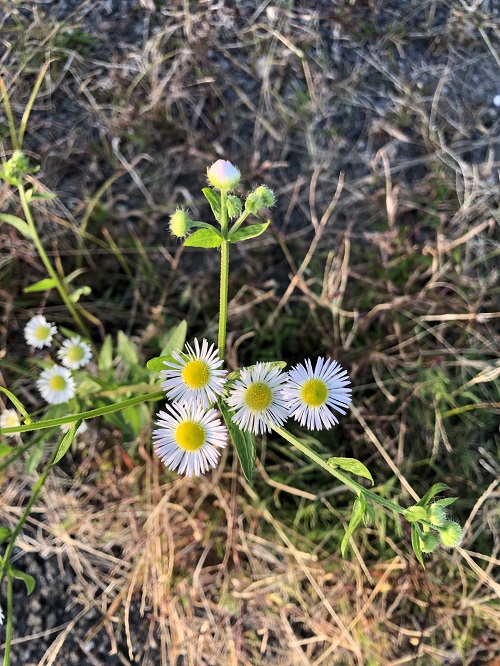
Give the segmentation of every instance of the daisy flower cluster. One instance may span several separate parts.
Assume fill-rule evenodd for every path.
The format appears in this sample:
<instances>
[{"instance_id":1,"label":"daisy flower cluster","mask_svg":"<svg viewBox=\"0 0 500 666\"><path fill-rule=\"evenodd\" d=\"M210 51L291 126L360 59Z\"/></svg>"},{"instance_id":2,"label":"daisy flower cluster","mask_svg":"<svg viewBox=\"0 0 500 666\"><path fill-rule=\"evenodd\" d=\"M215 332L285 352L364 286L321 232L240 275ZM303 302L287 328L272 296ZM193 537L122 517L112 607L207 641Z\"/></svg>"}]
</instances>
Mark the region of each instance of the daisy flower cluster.
<instances>
[{"instance_id":1,"label":"daisy flower cluster","mask_svg":"<svg viewBox=\"0 0 500 666\"><path fill-rule=\"evenodd\" d=\"M260 362L250 367L241 369L237 379L229 381L216 348L205 340L200 344L195 338L193 347L187 343L185 352L173 352L171 360L163 361L166 367L160 374L165 392L173 404L167 406L167 411L160 411L153 435L154 447L162 462L170 469L189 476L201 474L216 466L221 449L227 445L228 434L214 406L218 400L225 400L233 422L240 430L258 435L282 426L288 418L293 418L303 426L313 430L329 429L339 422L335 413L345 414L351 402L350 381L346 371L335 361L319 358L314 367L310 360L296 366L286 373L273 363Z\"/></svg>"},{"instance_id":2,"label":"daisy flower cluster","mask_svg":"<svg viewBox=\"0 0 500 666\"><path fill-rule=\"evenodd\" d=\"M36 383L38 391L47 403L56 405L67 402L75 396L76 383L71 371L77 370L87 365L93 356L89 344L76 336L63 341L56 354L62 365L55 364L43 370ZM27 344L38 349L50 347L57 332L55 324L49 323L43 315L37 315L30 320L25 327L24 333Z\"/></svg>"}]
</instances>

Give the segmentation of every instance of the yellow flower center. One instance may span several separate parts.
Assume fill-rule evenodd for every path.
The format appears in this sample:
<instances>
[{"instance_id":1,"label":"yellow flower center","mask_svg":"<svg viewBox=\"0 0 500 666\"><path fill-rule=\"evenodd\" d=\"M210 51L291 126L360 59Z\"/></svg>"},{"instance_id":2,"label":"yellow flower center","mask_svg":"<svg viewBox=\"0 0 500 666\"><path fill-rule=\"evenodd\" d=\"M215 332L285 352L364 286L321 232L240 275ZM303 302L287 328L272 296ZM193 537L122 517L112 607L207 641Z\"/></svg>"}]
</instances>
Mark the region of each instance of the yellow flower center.
<instances>
[{"instance_id":1,"label":"yellow flower center","mask_svg":"<svg viewBox=\"0 0 500 666\"><path fill-rule=\"evenodd\" d=\"M246 406L253 411L259 412L268 408L272 401L273 396L271 390L268 385L262 382L258 382L253 384L252 384L246 389L244 398Z\"/></svg>"},{"instance_id":2,"label":"yellow flower center","mask_svg":"<svg viewBox=\"0 0 500 666\"><path fill-rule=\"evenodd\" d=\"M41 326L36 329L35 333L35 337L39 340L46 340L50 332L50 327Z\"/></svg>"},{"instance_id":3,"label":"yellow flower center","mask_svg":"<svg viewBox=\"0 0 500 666\"><path fill-rule=\"evenodd\" d=\"M209 369L206 363L200 360L192 360L187 363L182 372L182 378L189 388L194 389L198 389L203 387L209 382Z\"/></svg>"},{"instance_id":4,"label":"yellow flower center","mask_svg":"<svg viewBox=\"0 0 500 666\"><path fill-rule=\"evenodd\" d=\"M184 421L178 425L175 431L175 439L180 448L186 451L195 451L202 447L206 439L206 434L204 428L199 423L191 421Z\"/></svg>"},{"instance_id":5,"label":"yellow flower center","mask_svg":"<svg viewBox=\"0 0 500 666\"><path fill-rule=\"evenodd\" d=\"M49 381L50 388L54 390L55 391L62 391L66 388L67 384L65 379L60 375L56 375L52 377L51 377Z\"/></svg>"},{"instance_id":6,"label":"yellow flower center","mask_svg":"<svg viewBox=\"0 0 500 666\"><path fill-rule=\"evenodd\" d=\"M17 427L19 424L19 420L16 414L9 414L6 419L7 423L7 427Z\"/></svg>"},{"instance_id":7,"label":"yellow flower center","mask_svg":"<svg viewBox=\"0 0 500 666\"><path fill-rule=\"evenodd\" d=\"M318 407L325 403L328 396L328 389L326 384L322 380L316 379L310 379L305 382L300 393L301 399L310 407Z\"/></svg>"},{"instance_id":8,"label":"yellow flower center","mask_svg":"<svg viewBox=\"0 0 500 666\"><path fill-rule=\"evenodd\" d=\"M81 361L84 355L84 350L78 345L73 345L67 349L66 354L70 361L76 362Z\"/></svg>"}]
</instances>

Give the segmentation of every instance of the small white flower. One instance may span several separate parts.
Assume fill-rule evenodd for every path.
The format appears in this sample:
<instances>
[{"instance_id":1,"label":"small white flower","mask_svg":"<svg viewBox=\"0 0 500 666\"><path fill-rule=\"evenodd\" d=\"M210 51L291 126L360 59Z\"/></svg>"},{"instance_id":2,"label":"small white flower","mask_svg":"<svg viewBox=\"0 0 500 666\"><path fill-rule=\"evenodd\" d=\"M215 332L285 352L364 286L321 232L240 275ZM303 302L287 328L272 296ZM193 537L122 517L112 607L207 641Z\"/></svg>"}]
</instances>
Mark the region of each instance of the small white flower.
<instances>
[{"instance_id":1,"label":"small white flower","mask_svg":"<svg viewBox=\"0 0 500 666\"><path fill-rule=\"evenodd\" d=\"M15 410L10 409L4 411L0 416L0 429L7 428L16 427L20 425L20 420L18 414ZM10 437L15 437L17 433L9 433L5 436Z\"/></svg>"},{"instance_id":2,"label":"small white flower","mask_svg":"<svg viewBox=\"0 0 500 666\"><path fill-rule=\"evenodd\" d=\"M76 422L76 419L75 421L62 424L59 426L61 433L66 434L73 427ZM75 437L80 435L84 433L88 430L88 425L84 419L76 431ZM68 416L70 415L65 415Z\"/></svg>"},{"instance_id":3,"label":"small white flower","mask_svg":"<svg viewBox=\"0 0 500 666\"><path fill-rule=\"evenodd\" d=\"M231 418L243 431L250 431L256 434L270 431L272 426L281 426L286 420L288 415L285 402L281 395L281 390L287 375L281 372L279 368L268 363L259 363L249 368L243 368L240 373L240 377L235 383L226 402L234 413Z\"/></svg>"},{"instance_id":4,"label":"small white flower","mask_svg":"<svg viewBox=\"0 0 500 666\"><path fill-rule=\"evenodd\" d=\"M289 372L286 384L282 392L288 408L290 416L296 419L301 425L313 430L329 429L339 422L332 410L345 414L348 407L352 401L350 388L345 388L351 383L347 374L336 361L319 357L314 370L309 359L305 360L305 365L299 364Z\"/></svg>"},{"instance_id":5,"label":"small white flower","mask_svg":"<svg viewBox=\"0 0 500 666\"><path fill-rule=\"evenodd\" d=\"M44 370L37 381L37 387L43 398L50 404L58 404L66 402L75 396L75 382L68 369L55 365L51 366L53 367Z\"/></svg>"},{"instance_id":6,"label":"small white flower","mask_svg":"<svg viewBox=\"0 0 500 666\"><path fill-rule=\"evenodd\" d=\"M240 171L230 162L226 160L218 159L211 167L207 169L207 176L211 185L217 189L227 191L236 187L240 180Z\"/></svg>"},{"instance_id":7,"label":"small white flower","mask_svg":"<svg viewBox=\"0 0 500 666\"><path fill-rule=\"evenodd\" d=\"M182 354L176 351L172 355L176 361L165 361L166 370L161 371L160 376L166 379L161 385L171 400L183 404L194 404L207 407L212 403L222 394L226 373L221 367L223 362L218 356L218 351L213 344L209 348L207 340L203 339L201 349L197 339L194 339L194 349L186 343L187 352Z\"/></svg>"},{"instance_id":8,"label":"small white flower","mask_svg":"<svg viewBox=\"0 0 500 666\"><path fill-rule=\"evenodd\" d=\"M493 103L496 107L500 107L500 94L496 95L495 96L493 99Z\"/></svg>"},{"instance_id":9,"label":"small white flower","mask_svg":"<svg viewBox=\"0 0 500 666\"><path fill-rule=\"evenodd\" d=\"M57 332L57 328L53 323L49 323L43 315L37 315L29 321L25 327L24 332L25 338L28 344L36 348L42 348L45 346L50 346L53 337Z\"/></svg>"},{"instance_id":10,"label":"small white flower","mask_svg":"<svg viewBox=\"0 0 500 666\"><path fill-rule=\"evenodd\" d=\"M215 409L211 408L207 410L201 406L175 404L165 406L169 413L161 410L157 415L157 429L153 431L154 448L162 463L168 468L186 476L199 476L212 468L216 467L220 453L216 447L223 448L227 445L227 430L221 422Z\"/></svg>"},{"instance_id":11,"label":"small white flower","mask_svg":"<svg viewBox=\"0 0 500 666\"><path fill-rule=\"evenodd\" d=\"M90 345L76 336L64 341L62 347L58 350L57 355L64 366L73 370L79 369L87 364L92 357Z\"/></svg>"}]
</instances>

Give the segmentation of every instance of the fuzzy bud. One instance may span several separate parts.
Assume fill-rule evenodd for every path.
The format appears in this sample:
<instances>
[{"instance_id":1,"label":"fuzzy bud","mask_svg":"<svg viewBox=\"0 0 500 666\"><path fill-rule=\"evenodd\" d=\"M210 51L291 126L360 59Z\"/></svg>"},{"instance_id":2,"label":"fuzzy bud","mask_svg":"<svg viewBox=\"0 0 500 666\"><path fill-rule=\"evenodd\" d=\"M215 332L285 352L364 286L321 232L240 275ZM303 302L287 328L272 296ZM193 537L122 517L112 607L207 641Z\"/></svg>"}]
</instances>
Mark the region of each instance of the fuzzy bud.
<instances>
[{"instance_id":1,"label":"fuzzy bud","mask_svg":"<svg viewBox=\"0 0 500 666\"><path fill-rule=\"evenodd\" d=\"M276 204L276 198L272 190L267 187L262 185L256 188L255 194L260 197L265 208L270 208Z\"/></svg>"},{"instance_id":2,"label":"fuzzy bud","mask_svg":"<svg viewBox=\"0 0 500 666\"><path fill-rule=\"evenodd\" d=\"M226 160L218 159L207 171L207 176L210 183L215 189L227 191L234 189L240 181L240 172L233 164Z\"/></svg>"},{"instance_id":3,"label":"fuzzy bud","mask_svg":"<svg viewBox=\"0 0 500 666\"><path fill-rule=\"evenodd\" d=\"M169 227L172 234L178 238L183 238L187 236L191 226L192 222L184 210L178 208L170 218Z\"/></svg>"},{"instance_id":4,"label":"fuzzy bud","mask_svg":"<svg viewBox=\"0 0 500 666\"><path fill-rule=\"evenodd\" d=\"M437 535L433 532L429 532L425 534L420 538L420 545L422 553L430 553L434 551L438 545L438 539Z\"/></svg>"},{"instance_id":5,"label":"fuzzy bud","mask_svg":"<svg viewBox=\"0 0 500 666\"><path fill-rule=\"evenodd\" d=\"M263 201L261 197L256 194L256 192L249 193L245 202L245 209L249 212L255 215L264 207Z\"/></svg>"},{"instance_id":6,"label":"fuzzy bud","mask_svg":"<svg viewBox=\"0 0 500 666\"><path fill-rule=\"evenodd\" d=\"M438 504L433 504L427 507L427 518L428 522L435 526L439 527L443 525L446 519L446 512L443 507Z\"/></svg>"},{"instance_id":7,"label":"fuzzy bud","mask_svg":"<svg viewBox=\"0 0 500 666\"><path fill-rule=\"evenodd\" d=\"M232 219L237 217L241 214L242 206L241 200L236 196L230 195L227 199L227 208L229 216Z\"/></svg>"},{"instance_id":8,"label":"fuzzy bud","mask_svg":"<svg viewBox=\"0 0 500 666\"><path fill-rule=\"evenodd\" d=\"M462 530L461 526L457 523L447 519L439 530L441 542L444 546L453 548L459 546L462 540Z\"/></svg>"},{"instance_id":9,"label":"fuzzy bud","mask_svg":"<svg viewBox=\"0 0 500 666\"><path fill-rule=\"evenodd\" d=\"M415 506L410 507L405 511L404 515L406 519L410 522L415 522L427 519L427 512L425 508L417 505L413 505Z\"/></svg>"}]
</instances>

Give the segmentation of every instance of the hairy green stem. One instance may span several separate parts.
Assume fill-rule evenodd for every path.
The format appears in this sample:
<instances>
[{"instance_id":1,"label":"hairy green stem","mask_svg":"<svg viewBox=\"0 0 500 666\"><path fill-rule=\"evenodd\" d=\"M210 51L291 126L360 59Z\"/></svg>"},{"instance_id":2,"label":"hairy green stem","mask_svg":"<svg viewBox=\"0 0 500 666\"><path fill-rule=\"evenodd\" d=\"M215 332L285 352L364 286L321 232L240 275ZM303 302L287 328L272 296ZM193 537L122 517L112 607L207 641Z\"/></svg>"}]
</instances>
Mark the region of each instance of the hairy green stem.
<instances>
[{"instance_id":1,"label":"hairy green stem","mask_svg":"<svg viewBox=\"0 0 500 666\"><path fill-rule=\"evenodd\" d=\"M7 621L5 643L5 649L4 653L3 666L8 666L10 661L10 656L13 626L13 582L12 577L9 573L7 579Z\"/></svg>"},{"instance_id":2,"label":"hairy green stem","mask_svg":"<svg viewBox=\"0 0 500 666\"><path fill-rule=\"evenodd\" d=\"M221 218L220 222L223 239L221 246L221 262L220 285L220 312L219 319L218 342L219 357L224 360L226 338L227 318L228 296L229 266L229 242L227 239L228 215L227 210L227 192L221 189Z\"/></svg>"},{"instance_id":3,"label":"hairy green stem","mask_svg":"<svg viewBox=\"0 0 500 666\"><path fill-rule=\"evenodd\" d=\"M381 497L377 494L367 489L360 484L350 478L344 473L333 467L310 447L295 437L285 429L281 427L273 427L274 430L306 455L314 462L341 481L358 495L361 491L366 498L370 499L374 502L400 514L405 514L405 509L398 505Z\"/></svg>"},{"instance_id":4,"label":"hairy green stem","mask_svg":"<svg viewBox=\"0 0 500 666\"><path fill-rule=\"evenodd\" d=\"M236 220L231 228L231 234L232 234L238 230L241 225L246 219L250 214L250 212L246 210L245 209L237 220Z\"/></svg>"}]
</instances>

